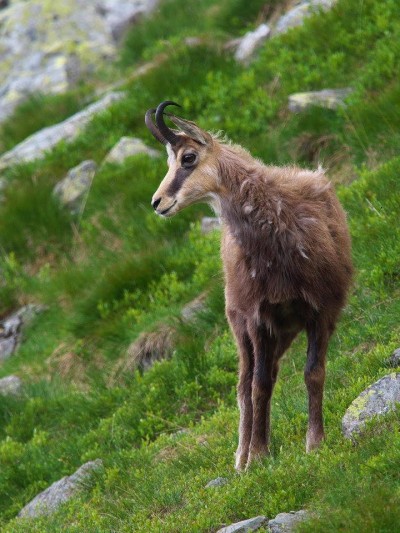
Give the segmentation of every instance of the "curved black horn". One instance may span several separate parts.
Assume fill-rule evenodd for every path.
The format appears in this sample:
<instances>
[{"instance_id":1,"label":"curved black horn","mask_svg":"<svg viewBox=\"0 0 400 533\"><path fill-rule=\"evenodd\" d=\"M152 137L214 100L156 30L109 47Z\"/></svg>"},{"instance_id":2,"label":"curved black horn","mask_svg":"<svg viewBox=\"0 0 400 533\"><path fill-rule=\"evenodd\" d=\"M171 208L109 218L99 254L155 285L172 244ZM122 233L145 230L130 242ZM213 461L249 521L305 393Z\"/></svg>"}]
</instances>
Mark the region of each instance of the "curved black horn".
<instances>
[{"instance_id":1,"label":"curved black horn","mask_svg":"<svg viewBox=\"0 0 400 533\"><path fill-rule=\"evenodd\" d=\"M172 101L164 101L157 106L155 118L156 124L159 130L159 132L164 138L168 142L172 145L174 145L178 142L179 138L169 127L165 124L163 114L166 107L170 105L174 105L180 107L180 105Z\"/></svg>"},{"instance_id":2,"label":"curved black horn","mask_svg":"<svg viewBox=\"0 0 400 533\"><path fill-rule=\"evenodd\" d=\"M145 123L147 127L156 139L157 140L161 143L165 145L167 141L162 135L155 125L152 120L152 116L156 111L155 107L147 111L145 115Z\"/></svg>"}]
</instances>

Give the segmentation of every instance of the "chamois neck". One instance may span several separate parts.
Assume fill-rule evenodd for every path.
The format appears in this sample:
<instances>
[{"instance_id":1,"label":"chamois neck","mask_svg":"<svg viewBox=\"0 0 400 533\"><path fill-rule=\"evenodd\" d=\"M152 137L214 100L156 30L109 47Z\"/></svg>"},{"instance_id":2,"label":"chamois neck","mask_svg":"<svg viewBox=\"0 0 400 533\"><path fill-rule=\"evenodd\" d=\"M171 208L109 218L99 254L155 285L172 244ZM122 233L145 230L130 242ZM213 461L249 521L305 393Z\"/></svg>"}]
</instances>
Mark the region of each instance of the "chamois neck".
<instances>
[{"instance_id":1,"label":"chamois neck","mask_svg":"<svg viewBox=\"0 0 400 533\"><path fill-rule=\"evenodd\" d=\"M262 163L252 157L246 150L239 146L233 146L222 144L220 146L220 154L218 160L218 169L220 181L223 189L226 193L235 194L239 191L244 180L251 178L260 172L260 167L263 167Z\"/></svg>"},{"instance_id":2,"label":"chamois neck","mask_svg":"<svg viewBox=\"0 0 400 533\"><path fill-rule=\"evenodd\" d=\"M287 226L289 215L285 211L285 204L271 169L252 157L246 151L236 147L222 146L221 155L218 160L219 164L220 179L223 192L220 196L221 218L229 229L230 233L242 249L246 256L252 257L256 264L259 258L262 263L272 264L276 242L280 240ZM264 271L260 265L254 265L257 271Z\"/></svg>"}]
</instances>

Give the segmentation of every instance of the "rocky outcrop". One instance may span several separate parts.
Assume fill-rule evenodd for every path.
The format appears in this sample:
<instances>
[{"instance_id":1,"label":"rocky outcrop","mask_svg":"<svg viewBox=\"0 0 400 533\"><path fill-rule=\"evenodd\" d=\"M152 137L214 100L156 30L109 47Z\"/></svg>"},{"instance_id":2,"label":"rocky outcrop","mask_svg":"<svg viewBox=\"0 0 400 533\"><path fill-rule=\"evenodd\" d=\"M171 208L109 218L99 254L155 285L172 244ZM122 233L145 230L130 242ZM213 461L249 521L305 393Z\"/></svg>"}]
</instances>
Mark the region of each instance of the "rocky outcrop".
<instances>
[{"instance_id":1,"label":"rocky outcrop","mask_svg":"<svg viewBox=\"0 0 400 533\"><path fill-rule=\"evenodd\" d=\"M21 393L22 387L22 382L20 378L14 375L10 375L0 379L0 395L7 396L17 396Z\"/></svg>"},{"instance_id":2,"label":"rocky outcrop","mask_svg":"<svg viewBox=\"0 0 400 533\"><path fill-rule=\"evenodd\" d=\"M88 160L82 162L77 166L69 170L65 178L62 179L54 188L53 193L59 200L62 205L68 208L71 212L75 214L79 212L83 202L89 191L98 165L93 160Z\"/></svg>"},{"instance_id":3,"label":"rocky outcrop","mask_svg":"<svg viewBox=\"0 0 400 533\"><path fill-rule=\"evenodd\" d=\"M14 353L20 342L22 330L24 326L30 323L37 314L45 310L44 306L30 304L23 307L8 317L0 321L0 361L7 359Z\"/></svg>"},{"instance_id":4,"label":"rocky outcrop","mask_svg":"<svg viewBox=\"0 0 400 533\"><path fill-rule=\"evenodd\" d=\"M262 527L266 526L268 522L268 518L264 516L258 516L253 518L252 518L235 523L221 529L216 533L243 533L252 531L256 531Z\"/></svg>"},{"instance_id":5,"label":"rocky outcrop","mask_svg":"<svg viewBox=\"0 0 400 533\"><path fill-rule=\"evenodd\" d=\"M31 161L44 156L45 152L51 149L62 140L69 142L76 138L95 115L100 113L124 97L124 92L111 92L99 100L60 123L43 129L29 137L9 151L0 156L0 170L14 164Z\"/></svg>"},{"instance_id":6,"label":"rocky outcrop","mask_svg":"<svg viewBox=\"0 0 400 533\"><path fill-rule=\"evenodd\" d=\"M345 98L351 94L352 90L351 88L342 88L338 89L326 89L319 91L315 91L299 93L296 93L289 96L288 109L292 112L297 113L305 110L313 106L321 107L329 109L334 109L345 106Z\"/></svg>"},{"instance_id":7,"label":"rocky outcrop","mask_svg":"<svg viewBox=\"0 0 400 533\"><path fill-rule=\"evenodd\" d=\"M96 10L98 14L103 17L114 41L120 41L127 28L138 21L144 15L148 15L154 10L158 3L158 0L100 0L96 2Z\"/></svg>"},{"instance_id":8,"label":"rocky outcrop","mask_svg":"<svg viewBox=\"0 0 400 533\"><path fill-rule=\"evenodd\" d=\"M104 163L115 163L120 164L124 162L126 158L136 155L141 154L145 154L151 157L158 157L160 154L160 152L145 145L141 139L130 137L122 137L114 147L110 151L104 159Z\"/></svg>"},{"instance_id":9,"label":"rocky outcrop","mask_svg":"<svg viewBox=\"0 0 400 533\"><path fill-rule=\"evenodd\" d=\"M47 515L56 511L59 506L72 498L85 484L93 473L101 469L103 462L99 459L83 464L74 474L65 477L55 482L49 487L38 495L32 500L19 512L18 517L25 517L34 518L43 515Z\"/></svg>"},{"instance_id":10,"label":"rocky outcrop","mask_svg":"<svg viewBox=\"0 0 400 533\"><path fill-rule=\"evenodd\" d=\"M347 410L342 420L342 429L343 433L346 438L351 438L360 432L367 421L374 417L383 415L393 409L396 404L400 403L400 373L393 372L377 381L362 392L352 403Z\"/></svg>"},{"instance_id":11,"label":"rocky outcrop","mask_svg":"<svg viewBox=\"0 0 400 533\"><path fill-rule=\"evenodd\" d=\"M288 513L280 513L273 519L268 521L268 531L271 533L288 533L292 531L298 523L304 520L308 517L308 513L304 510L300 510L296 512L292 511Z\"/></svg>"},{"instance_id":12,"label":"rocky outcrop","mask_svg":"<svg viewBox=\"0 0 400 533\"><path fill-rule=\"evenodd\" d=\"M272 36L274 36L285 33L290 29L302 24L305 18L308 17L319 10L329 10L336 2L336 0L303 0L278 19L272 31Z\"/></svg>"},{"instance_id":13,"label":"rocky outcrop","mask_svg":"<svg viewBox=\"0 0 400 533\"><path fill-rule=\"evenodd\" d=\"M253 31L246 33L244 37L240 40L236 49L234 56L237 61L243 64L248 64L253 56L255 52L265 41L268 37L271 31L269 26L266 24L261 24Z\"/></svg>"},{"instance_id":14,"label":"rocky outcrop","mask_svg":"<svg viewBox=\"0 0 400 533\"><path fill-rule=\"evenodd\" d=\"M61 93L76 83L78 79L94 70L106 60L114 56L116 52L116 41L119 40L125 29L142 15L151 12L157 4L157 0L100 0L96 2L87 2L83 0L69 0L69 2L41 0L13 2L8 8L0 10L0 122L9 116L17 104L29 95L39 91L43 93Z\"/></svg>"}]
</instances>

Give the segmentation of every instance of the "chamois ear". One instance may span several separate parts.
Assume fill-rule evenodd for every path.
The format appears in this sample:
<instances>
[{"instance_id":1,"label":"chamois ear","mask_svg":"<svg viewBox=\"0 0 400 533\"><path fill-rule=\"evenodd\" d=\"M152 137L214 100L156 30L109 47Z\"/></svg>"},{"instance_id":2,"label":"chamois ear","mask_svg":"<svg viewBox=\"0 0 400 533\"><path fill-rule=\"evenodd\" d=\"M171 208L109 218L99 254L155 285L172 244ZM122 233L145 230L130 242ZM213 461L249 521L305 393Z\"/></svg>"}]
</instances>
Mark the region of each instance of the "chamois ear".
<instances>
[{"instance_id":1,"label":"chamois ear","mask_svg":"<svg viewBox=\"0 0 400 533\"><path fill-rule=\"evenodd\" d=\"M173 123L182 131L192 139L199 143L203 145L208 146L212 145L212 139L211 135L207 132L198 127L194 122L183 119L172 114L168 114L168 116Z\"/></svg>"}]
</instances>

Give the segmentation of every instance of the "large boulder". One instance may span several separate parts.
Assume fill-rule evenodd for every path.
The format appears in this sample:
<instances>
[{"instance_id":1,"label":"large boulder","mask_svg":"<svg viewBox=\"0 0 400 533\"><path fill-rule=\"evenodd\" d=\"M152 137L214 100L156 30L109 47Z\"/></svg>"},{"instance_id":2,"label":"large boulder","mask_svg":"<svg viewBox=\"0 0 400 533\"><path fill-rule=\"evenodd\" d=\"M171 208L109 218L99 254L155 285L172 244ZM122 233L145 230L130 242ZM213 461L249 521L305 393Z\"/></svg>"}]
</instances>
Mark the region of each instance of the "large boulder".
<instances>
[{"instance_id":1,"label":"large boulder","mask_svg":"<svg viewBox=\"0 0 400 533\"><path fill-rule=\"evenodd\" d=\"M38 313L42 312L46 308L43 306L30 304L21 308L16 312L0 321L0 361L7 359L14 353L20 342L23 327L31 322Z\"/></svg>"},{"instance_id":2,"label":"large boulder","mask_svg":"<svg viewBox=\"0 0 400 533\"><path fill-rule=\"evenodd\" d=\"M57 0L33 0L14 2L8 7L0 11L0 122L9 116L17 104L29 95L38 91L45 93L62 93L85 74L94 70L116 54L116 42L126 27L136 21L140 14L151 12L157 4L157 0L100 0L96 2L88 2L84 0L71 0L64 2Z\"/></svg>"},{"instance_id":3,"label":"large boulder","mask_svg":"<svg viewBox=\"0 0 400 533\"><path fill-rule=\"evenodd\" d=\"M335 4L337 0L304 0L297 3L298 4L280 17L272 31L272 36L274 36L285 33L290 29L302 24L305 18L308 17L319 10L328 10Z\"/></svg>"},{"instance_id":4,"label":"large boulder","mask_svg":"<svg viewBox=\"0 0 400 533\"><path fill-rule=\"evenodd\" d=\"M96 4L96 10L104 18L114 40L119 41L128 27L138 21L142 16L150 13L154 10L158 3L158 0L99 0Z\"/></svg>"},{"instance_id":5,"label":"large boulder","mask_svg":"<svg viewBox=\"0 0 400 533\"><path fill-rule=\"evenodd\" d=\"M342 429L343 433L346 438L351 438L361 431L366 422L374 417L383 415L393 409L396 404L400 403L400 373L393 372L377 381L362 392L351 404L348 408L342 420Z\"/></svg>"},{"instance_id":6,"label":"large boulder","mask_svg":"<svg viewBox=\"0 0 400 533\"><path fill-rule=\"evenodd\" d=\"M146 154L151 157L157 157L160 155L159 151L148 147L141 139L137 138L124 136L118 142L110 151L105 158L104 163L115 163L119 164L123 163L126 158L139 154Z\"/></svg>"},{"instance_id":7,"label":"large boulder","mask_svg":"<svg viewBox=\"0 0 400 533\"><path fill-rule=\"evenodd\" d=\"M102 97L101 99L91 104L84 109L58 124L43 129L35 133L17 145L11 150L0 156L0 170L11 165L31 161L44 156L45 152L51 149L62 140L69 142L76 138L95 115L103 111L124 97L124 92L111 92Z\"/></svg>"},{"instance_id":8,"label":"large boulder","mask_svg":"<svg viewBox=\"0 0 400 533\"><path fill-rule=\"evenodd\" d=\"M65 178L58 182L54 188L53 193L59 200L61 204L68 208L71 212L75 214L79 212L84 201L89 191L98 165L93 160L88 160L82 162L77 166L69 170Z\"/></svg>"},{"instance_id":9,"label":"large boulder","mask_svg":"<svg viewBox=\"0 0 400 533\"><path fill-rule=\"evenodd\" d=\"M56 511L59 506L72 498L84 485L95 471L101 469L103 462L99 459L83 464L74 474L65 477L55 482L49 487L38 495L32 500L19 512L18 517L25 517L34 518L43 515L47 515Z\"/></svg>"}]
</instances>

